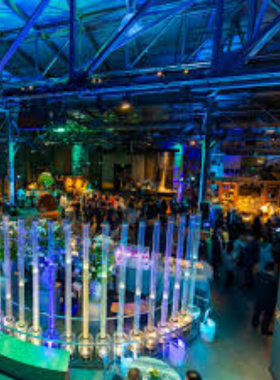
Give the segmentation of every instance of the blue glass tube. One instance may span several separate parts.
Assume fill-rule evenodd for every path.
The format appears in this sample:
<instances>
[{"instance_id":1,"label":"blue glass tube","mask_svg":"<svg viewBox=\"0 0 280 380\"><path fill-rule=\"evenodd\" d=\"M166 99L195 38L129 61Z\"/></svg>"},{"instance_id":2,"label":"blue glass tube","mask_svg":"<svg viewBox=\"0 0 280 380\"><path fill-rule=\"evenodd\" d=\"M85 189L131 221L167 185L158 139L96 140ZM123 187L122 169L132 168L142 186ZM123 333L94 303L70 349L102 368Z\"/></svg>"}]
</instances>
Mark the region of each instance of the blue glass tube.
<instances>
[{"instance_id":1,"label":"blue glass tube","mask_svg":"<svg viewBox=\"0 0 280 380\"><path fill-rule=\"evenodd\" d=\"M37 333L40 329L40 318L39 295L40 288L39 283L39 268L38 245L38 224L37 220L34 220L32 224L32 245L33 257L32 261L33 269L32 267L33 285L33 331Z\"/></svg>"},{"instance_id":2,"label":"blue glass tube","mask_svg":"<svg viewBox=\"0 0 280 380\"><path fill-rule=\"evenodd\" d=\"M48 326L49 331L48 331L50 336L53 336L55 329L55 259L54 261L55 253L55 225L54 221L49 221L48 224L48 265L49 287L49 306L49 328Z\"/></svg>"},{"instance_id":3,"label":"blue glass tube","mask_svg":"<svg viewBox=\"0 0 280 380\"><path fill-rule=\"evenodd\" d=\"M139 225L138 244L137 260L136 279L135 301L135 310L134 327L134 331L137 332L140 330L140 325L141 305L142 283L143 268L142 267L142 258L144 249L145 235L145 231L146 225L144 221L140 221Z\"/></svg>"},{"instance_id":4,"label":"blue glass tube","mask_svg":"<svg viewBox=\"0 0 280 380\"><path fill-rule=\"evenodd\" d=\"M182 263L184 244L185 232L186 222L186 218L185 216L181 216L180 218L178 234L177 250L176 255L176 259L175 278L173 294L173 299L172 318L176 318L178 314L179 304L180 291L181 279L181 273Z\"/></svg>"},{"instance_id":5,"label":"blue glass tube","mask_svg":"<svg viewBox=\"0 0 280 380\"><path fill-rule=\"evenodd\" d=\"M155 221L154 228L153 243L153 247L151 257L151 274L150 287L149 306L148 327L152 328L155 324L155 314L156 300L157 278L157 274L158 256L159 252L160 234L160 221Z\"/></svg>"},{"instance_id":6,"label":"blue glass tube","mask_svg":"<svg viewBox=\"0 0 280 380\"><path fill-rule=\"evenodd\" d=\"M169 218L168 223L167 238L165 254L164 276L163 292L161 310L161 326L166 326L167 323L168 311L169 289L170 287L170 263L173 244L173 240L174 220L171 218Z\"/></svg>"},{"instance_id":7,"label":"blue glass tube","mask_svg":"<svg viewBox=\"0 0 280 380\"><path fill-rule=\"evenodd\" d=\"M109 243L109 225L108 223L104 223L102 229L102 283L101 285L102 289L101 294L102 294L101 301L101 314L100 333L100 337L101 339L105 339L107 335L107 296L108 274L108 265Z\"/></svg>"},{"instance_id":8,"label":"blue glass tube","mask_svg":"<svg viewBox=\"0 0 280 380\"><path fill-rule=\"evenodd\" d=\"M189 264L191 261L192 254L193 250L194 239L195 221L195 215L190 215L188 227L188 236L186 252L186 256L185 258L187 263ZM188 266L185 269L183 283L183 291L182 295L181 310L183 314L186 311L187 307L188 298L190 287L190 267Z\"/></svg>"},{"instance_id":9,"label":"blue glass tube","mask_svg":"<svg viewBox=\"0 0 280 380\"><path fill-rule=\"evenodd\" d=\"M126 281L126 273L127 255L126 248L127 250L128 230L128 226L127 222L122 224L121 247L121 252L122 250L121 258L119 278L119 298L118 317L117 328L118 336L122 338L124 331L124 307L125 303Z\"/></svg>"},{"instance_id":10,"label":"blue glass tube","mask_svg":"<svg viewBox=\"0 0 280 380\"><path fill-rule=\"evenodd\" d=\"M4 252L5 280L6 284L5 288L6 308L6 315L7 321L11 321L13 320L12 299L12 289L11 268L11 263L10 246L9 225L9 220L8 216L4 216L3 219L3 224Z\"/></svg>"},{"instance_id":11,"label":"blue glass tube","mask_svg":"<svg viewBox=\"0 0 280 380\"><path fill-rule=\"evenodd\" d=\"M19 219L18 222L18 236L17 240L18 246L18 275L19 297L19 326L24 326L25 324L25 254L24 250L25 246L25 232L24 223L23 219Z\"/></svg>"},{"instance_id":12,"label":"blue glass tube","mask_svg":"<svg viewBox=\"0 0 280 380\"><path fill-rule=\"evenodd\" d=\"M72 339L72 247L71 243L72 235L71 224L67 221L64 225L65 243L65 271L66 269L65 278L65 331L66 339Z\"/></svg>"}]
</instances>

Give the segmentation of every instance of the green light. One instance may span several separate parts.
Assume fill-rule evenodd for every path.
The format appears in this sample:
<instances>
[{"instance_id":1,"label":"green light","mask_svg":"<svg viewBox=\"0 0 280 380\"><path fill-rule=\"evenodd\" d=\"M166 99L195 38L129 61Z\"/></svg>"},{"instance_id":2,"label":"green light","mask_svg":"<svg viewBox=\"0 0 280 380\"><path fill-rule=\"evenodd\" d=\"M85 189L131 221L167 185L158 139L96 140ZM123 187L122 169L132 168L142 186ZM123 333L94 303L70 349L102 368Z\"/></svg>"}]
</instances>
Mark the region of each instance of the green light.
<instances>
[{"instance_id":1,"label":"green light","mask_svg":"<svg viewBox=\"0 0 280 380\"><path fill-rule=\"evenodd\" d=\"M61 127L57 128L53 130L55 133L64 133L65 132L65 128Z\"/></svg>"}]
</instances>

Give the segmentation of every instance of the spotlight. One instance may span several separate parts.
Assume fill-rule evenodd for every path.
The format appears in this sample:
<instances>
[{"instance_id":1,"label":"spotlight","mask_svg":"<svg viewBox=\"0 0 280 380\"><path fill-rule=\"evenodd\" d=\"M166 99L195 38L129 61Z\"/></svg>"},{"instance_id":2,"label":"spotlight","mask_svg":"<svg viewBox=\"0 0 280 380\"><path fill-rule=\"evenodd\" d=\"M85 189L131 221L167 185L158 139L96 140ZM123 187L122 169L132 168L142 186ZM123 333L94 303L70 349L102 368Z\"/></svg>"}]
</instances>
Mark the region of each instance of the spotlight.
<instances>
[{"instance_id":1,"label":"spotlight","mask_svg":"<svg viewBox=\"0 0 280 380\"><path fill-rule=\"evenodd\" d=\"M187 75L188 73L189 75L189 70L187 69L186 69L182 72Z\"/></svg>"},{"instance_id":2,"label":"spotlight","mask_svg":"<svg viewBox=\"0 0 280 380\"><path fill-rule=\"evenodd\" d=\"M99 78L98 81L98 83L102 83L103 82L102 78Z\"/></svg>"},{"instance_id":3,"label":"spotlight","mask_svg":"<svg viewBox=\"0 0 280 380\"><path fill-rule=\"evenodd\" d=\"M196 145L196 141L195 140L191 140L190 142L190 146L195 146Z\"/></svg>"},{"instance_id":4,"label":"spotlight","mask_svg":"<svg viewBox=\"0 0 280 380\"><path fill-rule=\"evenodd\" d=\"M34 88L34 86L29 86L28 88L31 92Z\"/></svg>"},{"instance_id":5,"label":"spotlight","mask_svg":"<svg viewBox=\"0 0 280 380\"><path fill-rule=\"evenodd\" d=\"M164 75L165 74L161 71L159 71L156 73L157 77L163 77Z\"/></svg>"}]
</instances>

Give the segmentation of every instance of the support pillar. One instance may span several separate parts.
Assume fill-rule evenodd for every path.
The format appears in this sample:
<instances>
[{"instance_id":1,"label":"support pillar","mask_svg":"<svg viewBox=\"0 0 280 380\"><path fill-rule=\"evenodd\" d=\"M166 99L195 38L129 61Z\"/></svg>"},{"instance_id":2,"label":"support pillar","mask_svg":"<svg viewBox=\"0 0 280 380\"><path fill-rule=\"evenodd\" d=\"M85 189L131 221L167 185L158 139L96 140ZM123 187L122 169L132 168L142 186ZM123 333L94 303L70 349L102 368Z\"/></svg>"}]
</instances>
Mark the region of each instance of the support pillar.
<instances>
[{"instance_id":1,"label":"support pillar","mask_svg":"<svg viewBox=\"0 0 280 380\"><path fill-rule=\"evenodd\" d=\"M8 169L9 191L9 201L12 206L16 205L15 204L15 190L16 192L15 185L15 163L16 147L16 143L14 137L14 133L15 115L11 112L10 111L7 118L8 128Z\"/></svg>"},{"instance_id":2,"label":"support pillar","mask_svg":"<svg viewBox=\"0 0 280 380\"><path fill-rule=\"evenodd\" d=\"M206 200L207 190L207 183L209 171L210 162L211 144L212 119L211 117L212 105L210 105L207 110L204 120L202 129L203 131L203 137L201 145L201 160L200 181L199 186L198 209L199 213L201 209L201 203Z\"/></svg>"}]
</instances>

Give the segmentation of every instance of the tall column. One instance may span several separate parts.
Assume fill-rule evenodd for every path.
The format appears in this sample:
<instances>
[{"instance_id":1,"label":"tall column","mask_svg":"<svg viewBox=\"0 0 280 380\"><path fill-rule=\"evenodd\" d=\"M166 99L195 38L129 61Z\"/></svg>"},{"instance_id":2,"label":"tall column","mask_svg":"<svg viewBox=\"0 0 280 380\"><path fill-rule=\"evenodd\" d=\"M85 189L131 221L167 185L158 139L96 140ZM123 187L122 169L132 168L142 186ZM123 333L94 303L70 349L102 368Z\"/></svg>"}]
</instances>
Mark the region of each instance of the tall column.
<instances>
[{"instance_id":1,"label":"tall column","mask_svg":"<svg viewBox=\"0 0 280 380\"><path fill-rule=\"evenodd\" d=\"M4 324L9 328L12 328L14 324L13 310L12 295L12 272L11 261L10 248L9 225L9 219L6 215L3 218L3 227L4 249L4 267L5 279L6 287L5 285L6 311L6 316L4 320ZM7 333L12 333L8 328Z\"/></svg>"},{"instance_id":2,"label":"tall column","mask_svg":"<svg viewBox=\"0 0 280 380\"><path fill-rule=\"evenodd\" d=\"M199 213L201 209L201 203L205 201L207 193L207 183L209 171L210 157L211 145L212 119L211 115L212 113L212 109L214 105L212 100L210 100L210 103L205 114L205 115L202 127L203 132L203 136L201 144L201 160L200 181L199 185L198 208Z\"/></svg>"},{"instance_id":3,"label":"tall column","mask_svg":"<svg viewBox=\"0 0 280 380\"><path fill-rule=\"evenodd\" d=\"M72 147L72 173L74 176L87 175L88 173L88 149L82 144L74 144Z\"/></svg>"}]
</instances>

